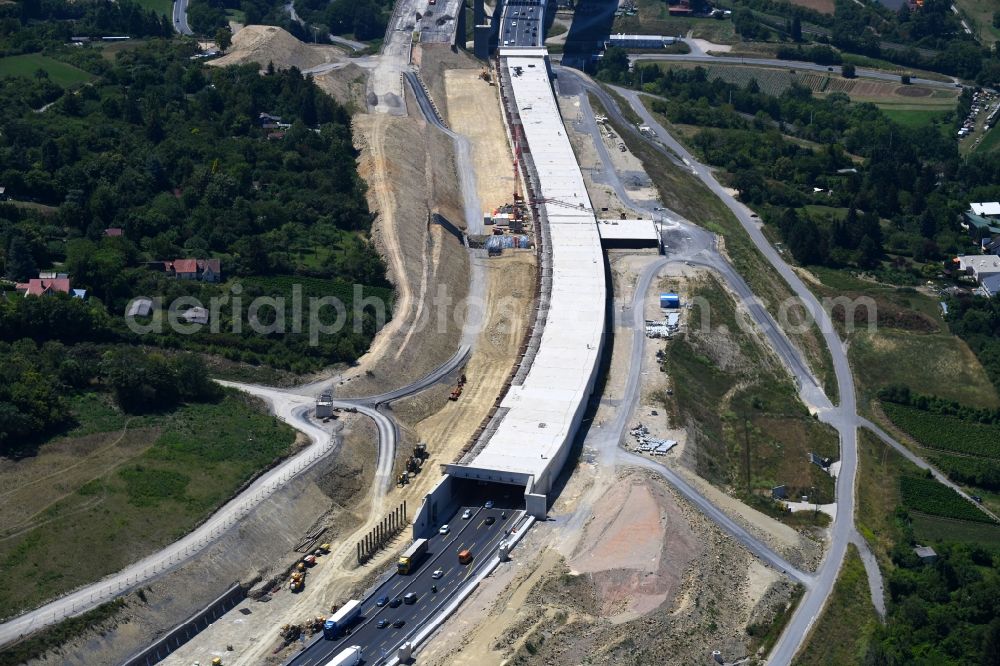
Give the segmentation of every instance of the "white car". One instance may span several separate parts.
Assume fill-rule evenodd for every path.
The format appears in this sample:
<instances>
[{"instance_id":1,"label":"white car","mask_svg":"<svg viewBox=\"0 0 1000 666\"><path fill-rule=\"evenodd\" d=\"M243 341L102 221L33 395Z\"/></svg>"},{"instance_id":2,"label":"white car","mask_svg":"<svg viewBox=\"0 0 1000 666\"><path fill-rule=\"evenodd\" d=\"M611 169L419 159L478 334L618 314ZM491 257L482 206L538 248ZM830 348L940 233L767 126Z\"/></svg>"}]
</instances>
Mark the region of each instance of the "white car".
<instances>
[{"instance_id":1,"label":"white car","mask_svg":"<svg viewBox=\"0 0 1000 666\"><path fill-rule=\"evenodd\" d=\"M484 508L487 509L492 509L494 506L494 502L491 500L489 500L485 502Z\"/></svg>"},{"instance_id":2,"label":"white car","mask_svg":"<svg viewBox=\"0 0 1000 666\"><path fill-rule=\"evenodd\" d=\"M462 518L466 520L471 518L472 514L472 513L471 509L466 509L462 515Z\"/></svg>"},{"instance_id":3,"label":"white car","mask_svg":"<svg viewBox=\"0 0 1000 666\"><path fill-rule=\"evenodd\" d=\"M434 579L440 579L443 575L443 570L439 568L433 572L432 577Z\"/></svg>"},{"instance_id":4,"label":"white car","mask_svg":"<svg viewBox=\"0 0 1000 666\"><path fill-rule=\"evenodd\" d=\"M446 524L446 525L441 526L439 530L439 534L443 535L447 535L450 531L450 526Z\"/></svg>"}]
</instances>

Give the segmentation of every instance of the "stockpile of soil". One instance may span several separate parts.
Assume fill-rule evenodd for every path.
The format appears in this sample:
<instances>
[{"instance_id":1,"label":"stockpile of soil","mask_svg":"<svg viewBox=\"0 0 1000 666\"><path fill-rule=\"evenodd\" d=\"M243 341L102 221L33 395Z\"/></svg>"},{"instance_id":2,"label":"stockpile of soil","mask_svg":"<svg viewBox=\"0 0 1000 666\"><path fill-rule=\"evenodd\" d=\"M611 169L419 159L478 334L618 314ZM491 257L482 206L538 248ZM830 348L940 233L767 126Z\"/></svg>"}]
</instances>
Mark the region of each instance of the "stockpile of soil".
<instances>
[{"instance_id":1,"label":"stockpile of soil","mask_svg":"<svg viewBox=\"0 0 1000 666\"><path fill-rule=\"evenodd\" d=\"M219 67L254 62L265 68L271 62L276 68L283 69L293 67L306 69L325 64L338 62L343 59L343 52L336 47L305 44L283 29L273 26L251 25L243 28L234 35L230 47L225 55L208 63Z\"/></svg>"}]
</instances>

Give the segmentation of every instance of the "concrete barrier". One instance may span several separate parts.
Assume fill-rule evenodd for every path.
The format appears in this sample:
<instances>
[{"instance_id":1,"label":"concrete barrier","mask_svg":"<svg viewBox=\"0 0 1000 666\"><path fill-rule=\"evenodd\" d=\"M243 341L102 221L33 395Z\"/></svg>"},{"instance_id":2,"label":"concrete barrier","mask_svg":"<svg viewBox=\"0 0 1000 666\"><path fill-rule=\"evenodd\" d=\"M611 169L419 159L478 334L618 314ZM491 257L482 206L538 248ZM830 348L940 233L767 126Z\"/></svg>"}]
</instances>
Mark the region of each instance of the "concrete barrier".
<instances>
[{"instance_id":1,"label":"concrete barrier","mask_svg":"<svg viewBox=\"0 0 1000 666\"><path fill-rule=\"evenodd\" d=\"M246 589L237 582L219 597L144 650L125 661L123 666L151 666L160 662L226 613L231 610L246 598Z\"/></svg>"}]
</instances>

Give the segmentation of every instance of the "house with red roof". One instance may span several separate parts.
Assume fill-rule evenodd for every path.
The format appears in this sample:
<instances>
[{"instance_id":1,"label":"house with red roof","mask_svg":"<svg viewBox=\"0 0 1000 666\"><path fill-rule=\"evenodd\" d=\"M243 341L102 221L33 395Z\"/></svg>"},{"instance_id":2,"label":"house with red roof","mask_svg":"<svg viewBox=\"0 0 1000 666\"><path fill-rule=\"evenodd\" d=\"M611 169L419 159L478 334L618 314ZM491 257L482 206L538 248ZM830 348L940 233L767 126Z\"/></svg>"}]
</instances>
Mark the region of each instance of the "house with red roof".
<instances>
[{"instance_id":1,"label":"house with red roof","mask_svg":"<svg viewBox=\"0 0 1000 666\"><path fill-rule=\"evenodd\" d=\"M177 259L172 261L156 262L156 265L161 265L167 274L178 279L187 280L198 280L215 283L221 281L221 263L219 259Z\"/></svg>"},{"instance_id":2,"label":"house with red roof","mask_svg":"<svg viewBox=\"0 0 1000 666\"><path fill-rule=\"evenodd\" d=\"M31 279L26 283L17 283L16 288L19 292L23 292L25 296L44 296L59 293L69 294L71 289L70 280L66 277L57 277L55 278L35 278Z\"/></svg>"}]
</instances>

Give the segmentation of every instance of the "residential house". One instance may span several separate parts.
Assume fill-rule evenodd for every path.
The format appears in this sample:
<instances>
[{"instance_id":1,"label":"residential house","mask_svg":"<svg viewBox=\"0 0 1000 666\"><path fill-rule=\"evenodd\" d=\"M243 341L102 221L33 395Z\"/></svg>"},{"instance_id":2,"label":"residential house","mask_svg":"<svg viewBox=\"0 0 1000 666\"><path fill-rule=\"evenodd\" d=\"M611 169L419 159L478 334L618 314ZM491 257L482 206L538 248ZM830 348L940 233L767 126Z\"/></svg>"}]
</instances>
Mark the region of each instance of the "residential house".
<instances>
[{"instance_id":1,"label":"residential house","mask_svg":"<svg viewBox=\"0 0 1000 666\"><path fill-rule=\"evenodd\" d=\"M23 292L25 296L44 296L59 293L70 294L71 288L69 279L62 273L63 277L42 277L31 279L26 283L17 283L16 288L19 292Z\"/></svg>"},{"instance_id":2,"label":"residential house","mask_svg":"<svg viewBox=\"0 0 1000 666\"><path fill-rule=\"evenodd\" d=\"M962 224L963 228L967 229L971 237L978 241L987 241L1000 236L1000 220L991 218L968 211L963 213L963 220Z\"/></svg>"},{"instance_id":3,"label":"residential house","mask_svg":"<svg viewBox=\"0 0 1000 666\"><path fill-rule=\"evenodd\" d=\"M192 324L200 324L204 325L209 323L209 311L203 307L193 307L181 313L180 317L186 322Z\"/></svg>"},{"instance_id":4,"label":"residential house","mask_svg":"<svg viewBox=\"0 0 1000 666\"><path fill-rule=\"evenodd\" d=\"M123 237L123 229L119 228L108 228L104 230L104 237Z\"/></svg>"},{"instance_id":5,"label":"residential house","mask_svg":"<svg viewBox=\"0 0 1000 666\"><path fill-rule=\"evenodd\" d=\"M979 203L970 203L970 209L973 214L986 217L1000 218L1000 202L979 202Z\"/></svg>"},{"instance_id":6,"label":"residential house","mask_svg":"<svg viewBox=\"0 0 1000 666\"><path fill-rule=\"evenodd\" d=\"M197 280L215 283L221 281L221 263L219 259L177 259L172 261L154 262L149 266L157 268L162 267L169 276L184 280Z\"/></svg>"},{"instance_id":7,"label":"residential house","mask_svg":"<svg viewBox=\"0 0 1000 666\"><path fill-rule=\"evenodd\" d=\"M994 255L965 255L954 258L953 262L956 263L959 271L971 276L975 279L977 283L981 283L985 277L995 274L1000 274L1000 256Z\"/></svg>"},{"instance_id":8,"label":"residential house","mask_svg":"<svg viewBox=\"0 0 1000 666\"><path fill-rule=\"evenodd\" d=\"M933 563L937 558L937 552L931 547L917 545L912 551L926 564Z\"/></svg>"},{"instance_id":9,"label":"residential house","mask_svg":"<svg viewBox=\"0 0 1000 666\"><path fill-rule=\"evenodd\" d=\"M980 283L980 288L986 297L991 298L1000 293L1000 273L996 273L985 276Z\"/></svg>"}]
</instances>

